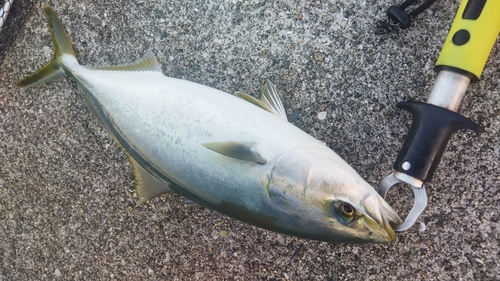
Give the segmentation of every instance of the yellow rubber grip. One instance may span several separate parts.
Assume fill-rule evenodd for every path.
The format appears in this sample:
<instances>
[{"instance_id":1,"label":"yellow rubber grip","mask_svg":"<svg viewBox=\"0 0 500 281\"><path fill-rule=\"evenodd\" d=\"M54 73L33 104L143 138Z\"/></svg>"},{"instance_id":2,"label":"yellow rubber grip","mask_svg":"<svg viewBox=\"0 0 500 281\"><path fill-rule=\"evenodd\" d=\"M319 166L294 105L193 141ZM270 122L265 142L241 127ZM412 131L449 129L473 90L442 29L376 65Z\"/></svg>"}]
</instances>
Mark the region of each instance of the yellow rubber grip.
<instances>
[{"instance_id":1,"label":"yellow rubber grip","mask_svg":"<svg viewBox=\"0 0 500 281\"><path fill-rule=\"evenodd\" d=\"M500 31L500 0L463 0L460 5L452 26L447 37L442 50L436 64L437 69L453 69L462 74L470 76L474 80L478 80L483 70L492 48Z\"/></svg>"}]
</instances>

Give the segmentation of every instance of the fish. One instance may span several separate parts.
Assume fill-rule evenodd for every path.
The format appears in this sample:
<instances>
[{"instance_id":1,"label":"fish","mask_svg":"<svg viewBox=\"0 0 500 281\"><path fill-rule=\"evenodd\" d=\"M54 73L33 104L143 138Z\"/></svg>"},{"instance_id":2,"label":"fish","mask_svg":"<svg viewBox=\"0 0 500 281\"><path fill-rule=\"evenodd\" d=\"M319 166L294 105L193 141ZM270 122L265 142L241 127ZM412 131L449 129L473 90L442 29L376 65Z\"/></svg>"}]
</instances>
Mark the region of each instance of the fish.
<instances>
[{"instance_id":1,"label":"fish","mask_svg":"<svg viewBox=\"0 0 500 281\"><path fill-rule=\"evenodd\" d=\"M268 80L264 83L260 100L240 91L234 95L196 83L163 75L159 64L150 50L136 62L126 65L91 67L79 65L69 37L60 18L50 6L45 5L44 10L52 41L54 55L46 65L17 83L16 87L29 88L67 76L75 81L88 108L129 159L135 178L135 185L138 205L172 190L189 200L238 220L269 230L306 239L338 243L385 243L397 240L392 226L402 223L400 217L357 172L325 144L288 122L285 110L274 85Z\"/></svg>"}]
</instances>

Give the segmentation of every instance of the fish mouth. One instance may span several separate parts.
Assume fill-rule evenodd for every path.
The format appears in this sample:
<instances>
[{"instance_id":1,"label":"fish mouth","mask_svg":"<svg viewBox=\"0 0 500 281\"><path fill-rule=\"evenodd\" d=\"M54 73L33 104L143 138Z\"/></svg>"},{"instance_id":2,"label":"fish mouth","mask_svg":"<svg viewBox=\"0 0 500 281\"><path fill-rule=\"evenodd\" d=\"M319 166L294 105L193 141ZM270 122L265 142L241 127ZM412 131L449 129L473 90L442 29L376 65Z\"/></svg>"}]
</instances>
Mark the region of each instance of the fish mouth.
<instances>
[{"instance_id":1,"label":"fish mouth","mask_svg":"<svg viewBox=\"0 0 500 281\"><path fill-rule=\"evenodd\" d=\"M384 230L385 236L387 242L394 242L397 238L393 226L399 225L403 222L395 210L379 195L375 193L369 196L363 200L363 204L367 215L376 223L379 229Z\"/></svg>"}]
</instances>

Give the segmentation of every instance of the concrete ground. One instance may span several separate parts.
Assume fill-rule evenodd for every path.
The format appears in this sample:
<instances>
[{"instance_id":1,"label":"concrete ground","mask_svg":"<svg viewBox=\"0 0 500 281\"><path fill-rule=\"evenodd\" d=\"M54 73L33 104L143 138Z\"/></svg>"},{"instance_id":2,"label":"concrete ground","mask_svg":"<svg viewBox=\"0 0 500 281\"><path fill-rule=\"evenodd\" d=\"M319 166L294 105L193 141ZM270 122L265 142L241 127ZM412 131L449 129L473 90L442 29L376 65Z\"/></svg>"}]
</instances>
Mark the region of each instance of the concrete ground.
<instances>
[{"instance_id":1,"label":"concrete ground","mask_svg":"<svg viewBox=\"0 0 500 281\"><path fill-rule=\"evenodd\" d=\"M51 57L51 44L40 1L33 1L33 6L0 66L0 280L384 280L500 280L499 234L500 176L500 46L497 42L480 82L469 87L459 112L486 127L486 132L477 137L471 132L460 132L452 138L432 184L428 186L429 206L412 230L398 234L398 242L382 245L343 245L303 240L274 233L241 223L204 208L185 206L174 195L167 195L135 208L133 175L126 158L86 108L73 81L65 79L27 90L16 89L13 84L46 63ZM458 0L440 0L417 18L410 29L385 35L375 34L375 23L384 17L384 9L401 1L384 0L300 1L291 0L105 1L51 0L49 4L60 14L71 36L80 64L95 66L132 62L151 48L166 75L193 81L232 93L238 90L258 95L261 84L267 77L277 85L291 121L310 134L325 142L357 170L374 187L390 172L410 123L408 114L395 108L397 102L407 100L425 101L435 78L433 67L458 5ZM411 191L402 187L391 192L389 202L404 215L411 203ZM326 112L326 119L318 119L319 112Z\"/></svg>"}]
</instances>

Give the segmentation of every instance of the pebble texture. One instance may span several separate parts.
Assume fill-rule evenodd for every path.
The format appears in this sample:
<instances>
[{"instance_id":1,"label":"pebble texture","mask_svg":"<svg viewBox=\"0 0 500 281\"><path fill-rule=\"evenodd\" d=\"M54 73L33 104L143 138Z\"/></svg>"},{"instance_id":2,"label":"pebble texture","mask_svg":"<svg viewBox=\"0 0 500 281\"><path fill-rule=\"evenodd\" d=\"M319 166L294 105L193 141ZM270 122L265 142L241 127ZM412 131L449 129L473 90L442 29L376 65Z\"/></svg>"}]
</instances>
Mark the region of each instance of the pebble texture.
<instances>
[{"instance_id":1,"label":"pebble texture","mask_svg":"<svg viewBox=\"0 0 500 281\"><path fill-rule=\"evenodd\" d=\"M461 132L453 136L433 181L428 187L429 206L412 230L398 234L398 242L382 245L344 245L302 240L249 226L204 208L184 205L175 195L166 195L135 208L133 175L126 158L86 108L73 81L64 79L27 90L15 89L14 83L43 65L51 58L52 49L40 1L35 2L0 66L0 280L500 280L499 238L500 168L500 44L496 44L480 82L470 86L460 109L462 114L480 123L487 131L477 138L473 132ZM435 78L433 67L458 5L458 0L440 0L417 18L410 29L386 35L375 34L375 22L384 18L386 8L400 2L387 0L298 1L294 0L101 1L51 0L49 4L60 14L73 40L76 53L81 64L93 66L131 63L149 49L153 51L166 75L193 81L232 93L239 90L259 96L260 86L267 77L276 84L291 122L330 146L375 187L390 172L410 123L408 114L395 108L397 102L407 100L425 101ZM412 204L411 190L403 186L391 191L388 201L404 215Z\"/></svg>"}]
</instances>

